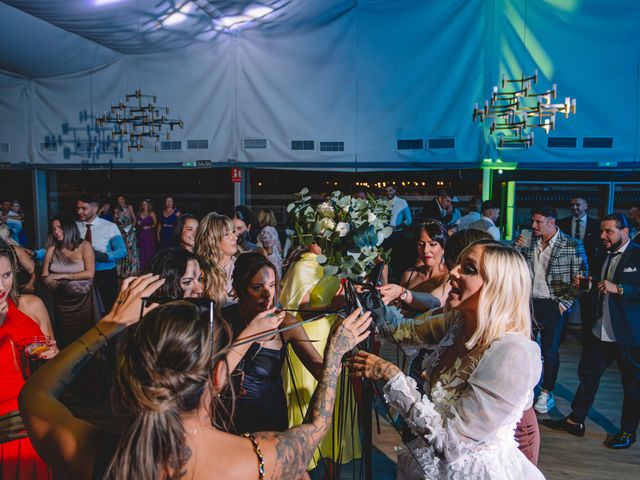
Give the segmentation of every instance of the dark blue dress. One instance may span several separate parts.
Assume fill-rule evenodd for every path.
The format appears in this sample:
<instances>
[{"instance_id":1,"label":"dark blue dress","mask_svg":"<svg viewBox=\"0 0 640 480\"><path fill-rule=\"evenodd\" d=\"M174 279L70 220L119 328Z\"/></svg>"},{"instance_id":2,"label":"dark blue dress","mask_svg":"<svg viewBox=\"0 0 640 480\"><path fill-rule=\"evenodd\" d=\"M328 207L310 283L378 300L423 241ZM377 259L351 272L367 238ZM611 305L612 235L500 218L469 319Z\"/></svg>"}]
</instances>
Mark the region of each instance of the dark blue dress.
<instances>
[{"instance_id":1,"label":"dark blue dress","mask_svg":"<svg viewBox=\"0 0 640 480\"><path fill-rule=\"evenodd\" d=\"M268 431L285 431L288 427L288 419L286 398L283 385L282 370L285 359L285 347L276 350L262 347L257 343L253 343L233 373L237 393L234 420L234 428L237 433ZM223 317L229 321L233 327L236 338L244 328L244 322L239 318L239 305L235 304L222 309Z\"/></svg>"}]
</instances>

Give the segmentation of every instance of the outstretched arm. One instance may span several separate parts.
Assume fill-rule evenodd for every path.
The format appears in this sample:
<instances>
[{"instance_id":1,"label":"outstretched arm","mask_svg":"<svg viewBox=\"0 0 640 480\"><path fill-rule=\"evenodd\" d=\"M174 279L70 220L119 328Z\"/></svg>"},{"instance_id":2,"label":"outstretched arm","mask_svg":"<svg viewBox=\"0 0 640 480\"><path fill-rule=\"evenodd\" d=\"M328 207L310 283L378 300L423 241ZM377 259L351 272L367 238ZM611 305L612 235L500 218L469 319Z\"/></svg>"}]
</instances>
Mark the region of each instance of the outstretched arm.
<instances>
[{"instance_id":1,"label":"outstretched arm","mask_svg":"<svg viewBox=\"0 0 640 480\"><path fill-rule=\"evenodd\" d=\"M264 453L266 469L266 478L276 479L297 479L305 472L315 449L327 432L332 421L337 382L342 366L342 357L369 335L370 316L368 312L360 316L360 310L356 310L342 321L333 332L325 350L323 375L313 395L305 422L282 433L274 432L263 432L255 435Z\"/></svg>"},{"instance_id":2,"label":"outstretched arm","mask_svg":"<svg viewBox=\"0 0 640 480\"><path fill-rule=\"evenodd\" d=\"M141 299L153 293L164 281L157 276L146 275L138 278L130 278L124 281L122 289L112 311L108 314L95 326L34 373L22 389L19 398L20 411L27 431L36 451L45 461L66 478L91 478L94 461L102 439L101 431L90 424L73 416L71 412L60 402L59 397L83 367L90 357L103 346L107 338L111 338L127 326L136 322L139 318Z\"/></svg>"}]
</instances>

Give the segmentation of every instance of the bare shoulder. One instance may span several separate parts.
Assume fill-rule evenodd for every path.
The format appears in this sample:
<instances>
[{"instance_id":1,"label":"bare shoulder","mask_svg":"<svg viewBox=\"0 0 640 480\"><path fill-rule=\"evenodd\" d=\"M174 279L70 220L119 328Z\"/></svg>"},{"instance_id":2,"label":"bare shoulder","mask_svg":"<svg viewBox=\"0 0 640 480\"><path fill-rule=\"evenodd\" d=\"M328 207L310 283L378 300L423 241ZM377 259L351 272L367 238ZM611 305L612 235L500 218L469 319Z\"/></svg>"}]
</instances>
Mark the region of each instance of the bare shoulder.
<instances>
[{"instance_id":1,"label":"bare shoulder","mask_svg":"<svg viewBox=\"0 0 640 480\"><path fill-rule=\"evenodd\" d=\"M34 319L39 316L42 312L47 310L44 303L38 296L25 294L27 295L21 295L19 301L19 310L28 316L32 317Z\"/></svg>"},{"instance_id":2,"label":"bare shoulder","mask_svg":"<svg viewBox=\"0 0 640 480\"><path fill-rule=\"evenodd\" d=\"M258 456L250 439L237 435L225 434L222 440L219 434L211 438L211 448L208 452L216 452L197 463L194 479L206 479L215 478L221 480L230 480L259 477L259 469ZM272 475L274 465L275 451L272 441L263 440L259 434L255 434L261 454L264 458L265 468L265 478L279 478Z\"/></svg>"}]
</instances>

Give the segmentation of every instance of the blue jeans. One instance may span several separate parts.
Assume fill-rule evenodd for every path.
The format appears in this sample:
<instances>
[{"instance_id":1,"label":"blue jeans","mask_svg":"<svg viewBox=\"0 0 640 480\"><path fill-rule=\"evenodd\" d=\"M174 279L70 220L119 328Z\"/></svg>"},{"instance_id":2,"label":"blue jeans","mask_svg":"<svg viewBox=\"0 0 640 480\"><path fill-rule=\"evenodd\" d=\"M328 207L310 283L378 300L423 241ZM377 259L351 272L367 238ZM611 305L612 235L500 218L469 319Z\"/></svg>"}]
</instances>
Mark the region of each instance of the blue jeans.
<instances>
[{"instance_id":1,"label":"blue jeans","mask_svg":"<svg viewBox=\"0 0 640 480\"><path fill-rule=\"evenodd\" d=\"M534 331L540 329L540 344L543 362L542 385L542 389L548 391L553 391L557 378L559 367L559 350L565 319L565 315L560 313L559 306L556 301L549 299L533 299L534 321L538 324L534 326Z\"/></svg>"}]
</instances>

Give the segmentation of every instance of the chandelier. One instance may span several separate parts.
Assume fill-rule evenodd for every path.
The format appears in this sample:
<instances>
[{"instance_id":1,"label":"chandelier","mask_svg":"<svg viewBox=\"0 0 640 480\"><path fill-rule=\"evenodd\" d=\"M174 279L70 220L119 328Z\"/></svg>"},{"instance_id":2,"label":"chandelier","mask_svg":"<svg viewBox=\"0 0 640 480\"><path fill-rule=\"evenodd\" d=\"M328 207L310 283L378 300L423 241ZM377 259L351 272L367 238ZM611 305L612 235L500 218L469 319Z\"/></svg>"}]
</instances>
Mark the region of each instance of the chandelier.
<instances>
[{"instance_id":1,"label":"chandelier","mask_svg":"<svg viewBox=\"0 0 640 480\"><path fill-rule=\"evenodd\" d=\"M519 79L509 79L503 75L500 87L494 85L491 98L485 101L482 110L476 102L473 112L473 121L483 122L490 119L489 132L496 137L496 142L499 148L530 148L534 142L534 128L542 128L546 134L555 128L556 114L562 114L567 118L576 112L576 98L565 97L564 103L552 103L557 97L557 88L555 83L549 90L537 93L532 90L532 86L538 83L538 72L536 69L533 75L528 77L523 76Z\"/></svg>"},{"instance_id":2,"label":"chandelier","mask_svg":"<svg viewBox=\"0 0 640 480\"><path fill-rule=\"evenodd\" d=\"M144 147L145 139L155 140L154 151L159 152L159 144L161 136L170 141L170 132L176 127L185 128L182 119L174 119L168 118L169 112L169 106L157 107L157 96L144 94L137 88L134 93L126 94L124 103L121 99L118 104L111 105L110 111L96 117L96 126L112 125L111 137L115 140L119 140L127 143L128 151L134 150L139 151Z\"/></svg>"}]
</instances>

